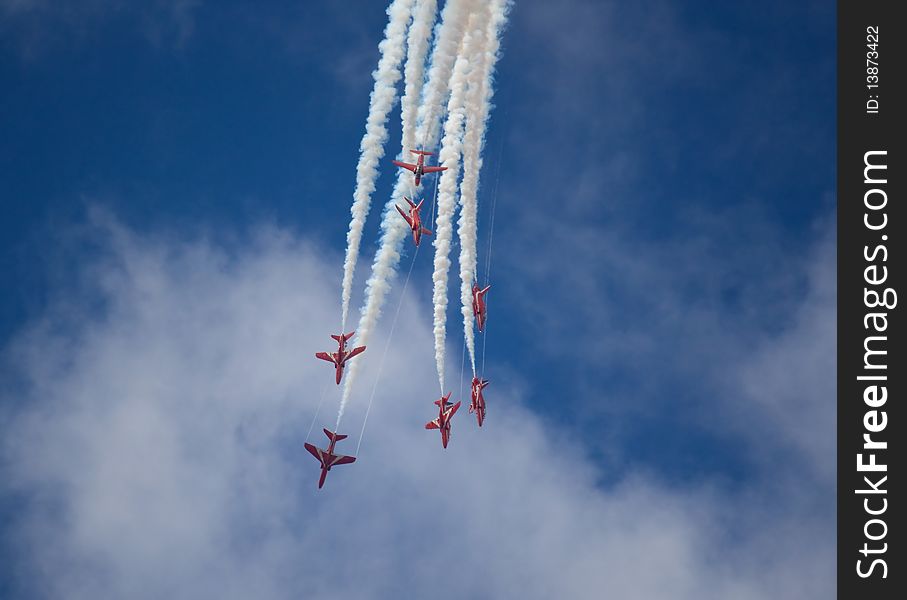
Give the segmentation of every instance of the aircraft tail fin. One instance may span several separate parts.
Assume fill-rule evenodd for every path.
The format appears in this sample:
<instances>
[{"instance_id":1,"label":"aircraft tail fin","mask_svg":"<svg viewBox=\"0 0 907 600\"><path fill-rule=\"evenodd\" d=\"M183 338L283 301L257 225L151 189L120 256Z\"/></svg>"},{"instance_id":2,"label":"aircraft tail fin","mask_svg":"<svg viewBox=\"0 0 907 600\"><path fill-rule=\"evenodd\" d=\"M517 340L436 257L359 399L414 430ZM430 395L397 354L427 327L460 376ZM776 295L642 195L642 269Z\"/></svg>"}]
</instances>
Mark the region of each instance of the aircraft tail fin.
<instances>
[{"instance_id":1,"label":"aircraft tail fin","mask_svg":"<svg viewBox=\"0 0 907 600\"><path fill-rule=\"evenodd\" d=\"M324 427L323 431L331 441L340 441L347 438L349 436L347 435L334 433Z\"/></svg>"},{"instance_id":2,"label":"aircraft tail fin","mask_svg":"<svg viewBox=\"0 0 907 600\"><path fill-rule=\"evenodd\" d=\"M337 335L332 334L330 337L339 342L341 341L348 341L355 333L355 331L354 331L347 334L343 334ZM342 340L341 339L342 336Z\"/></svg>"},{"instance_id":3,"label":"aircraft tail fin","mask_svg":"<svg viewBox=\"0 0 907 600\"><path fill-rule=\"evenodd\" d=\"M422 230L422 234L425 235L432 235L432 231L428 229L423 227Z\"/></svg>"}]
</instances>

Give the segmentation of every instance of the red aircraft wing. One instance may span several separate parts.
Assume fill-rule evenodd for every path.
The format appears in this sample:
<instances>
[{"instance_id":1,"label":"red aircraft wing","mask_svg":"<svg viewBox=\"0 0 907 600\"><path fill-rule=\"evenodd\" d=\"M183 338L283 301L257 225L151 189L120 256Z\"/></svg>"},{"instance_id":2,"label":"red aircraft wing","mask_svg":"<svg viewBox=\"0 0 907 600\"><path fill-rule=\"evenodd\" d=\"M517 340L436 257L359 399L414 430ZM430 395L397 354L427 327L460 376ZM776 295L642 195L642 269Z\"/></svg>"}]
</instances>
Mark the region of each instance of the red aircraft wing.
<instances>
[{"instance_id":1,"label":"red aircraft wing","mask_svg":"<svg viewBox=\"0 0 907 600\"><path fill-rule=\"evenodd\" d=\"M412 227L413 223L411 219L399 206L395 205L395 207L398 211L404 218L410 227Z\"/></svg>"},{"instance_id":2,"label":"red aircraft wing","mask_svg":"<svg viewBox=\"0 0 907 600\"><path fill-rule=\"evenodd\" d=\"M439 419L436 419L429 422L425 425L425 429L438 429L440 428Z\"/></svg>"},{"instance_id":3,"label":"red aircraft wing","mask_svg":"<svg viewBox=\"0 0 907 600\"><path fill-rule=\"evenodd\" d=\"M426 174L442 171L447 170L448 167L434 166L423 166L423 173Z\"/></svg>"},{"instance_id":4,"label":"red aircraft wing","mask_svg":"<svg viewBox=\"0 0 907 600\"><path fill-rule=\"evenodd\" d=\"M416 165L395 160L392 160L392 163L399 167L401 167L409 170L415 173Z\"/></svg>"},{"instance_id":5,"label":"red aircraft wing","mask_svg":"<svg viewBox=\"0 0 907 600\"><path fill-rule=\"evenodd\" d=\"M361 347L352 348L354 349L350 350L344 360L348 360L366 350L366 346L359 346Z\"/></svg>"},{"instance_id":6,"label":"red aircraft wing","mask_svg":"<svg viewBox=\"0 0 907 600\"><path fill-rule=\"evenodd\" d=\"M452 406L446 411L446 415L448 420L456 413L459 408L461 404L461 401L459 401Z\"/></svg>"},{"instance_id":7,"label":"red aircraft wing","mask_svg":"<svg viewBox=\"0 0 907 600\"><path fill-rule=\"evenodd\" d=\"M338 455L333 455L330 464L330 466L340 465L345 464L349 464L355 462L356 458L352 456Z\"/></svg>"},{"instance_id":8,"label":"red aircraft wing","mask_svg":"<svg viewBox=\"0 0 907 600\"><path fill-rule=\"evenodd\" d=\"M327 353L325 352L318 352L314 354L316 358L324 360L333 363L335 363L334 359Z\"/></svg>"},{"instance_id":9,"label":"red aircraft wing","mask_svg":"<svg viewBox=\"0 0 907 600\"><path fill-rule=\"evenodd\" d=\"M306 442L304 445L305 449L311 453L319 462L323 462L322 459L321 451L312 444Z\"/></svg>"}]
</instances>

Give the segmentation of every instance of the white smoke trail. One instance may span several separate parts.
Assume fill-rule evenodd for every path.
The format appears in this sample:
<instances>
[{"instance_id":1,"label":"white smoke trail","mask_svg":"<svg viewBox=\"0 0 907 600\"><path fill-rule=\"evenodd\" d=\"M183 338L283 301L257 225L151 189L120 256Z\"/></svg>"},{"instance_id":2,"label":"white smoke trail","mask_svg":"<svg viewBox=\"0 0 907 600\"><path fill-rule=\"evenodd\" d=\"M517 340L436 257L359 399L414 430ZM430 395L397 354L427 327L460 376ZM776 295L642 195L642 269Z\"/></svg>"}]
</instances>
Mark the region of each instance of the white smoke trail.
<instances>
[{"instance_id":1,"label":"white smoke trail","mask_svg":"<svg viewBox=\"0 0 907 600\"><path fill-rule=\"evenodd\" d=\"M341 334L345 331L354 276L365 222L369 211L378 171L378 162L384 155L384 146L388 137L386 125L389 113L397 98L396 85L401 76L400 68L404 53L407 27L411 18L414 0L393 0L387 11L389 18L384 38L379 45L381 56L377 68L373 73L374 85L371 95L365 133L360 144L360 156L357 166L356 184L347 241L342 288L342 315Z\"/></svg>"},{"instance_id":2,"label":"white smoke trail","mask_svg":"<svg viewBox=\"0 0 907 600\"><path fill-rule=\"evenodd\" d=\"M435 223L433 289L433 326L436 363L441 394L445 394L445 356L448 279L450 263L449 255L453 232L452 220L454 215L457 186L460 170L460 162L465 114L464 106L467 76L470 65L468 58L471 54L474 41L471 29L477 19L474 13L469 20L470 27L464 35L461 52L456 60L450 82L450 93L447 109L447 119L444 126L444 136L441 142L439 162L448 169L442 172L438 186L437 216Z\"/></svg>"},{"instance_id":3,"label":"white smoke trail","mask_svg":"<svg viewBox=\"0 0 907 600\"><path fill-rule=\"evenodd\" d=\"M439 121L441 116L439 107L449 89L449 79L473 0L447 0L442 12L441 23L437 26L429 71L418 113L420 121L417 139L424 148L434 147L437 142ZM409 171L400 170L393 193L384 210L381 226L382 232L379 248L373 262L371 275L366 283L365 302L356 331L356 345L366 344L379 318L400 258L400 245L409 229L396 212L394 205L405 194L414 195L413 177ZM359 363L352 361L344 378L343 392L338 415L338 425L342 416L358 372Z\"/></svg>"},{"instance_id":4,"label":"white smoke trail","mask_svg":"<svg viewBox=\"0 0 907 600\"><path fill-rule=\"evenodd\" d=\"M420 96L422 92L426 57L433 26L436 18L437 8L437 0L418 0L413 10L413 20L409 30L407 41L407 58L404 70L404 93L401 102L402 140L401 160L408 160L408 149L416 148L416 129Z\"/></svg>"},{"instance_id":5,"label":"white smoke trail","mask_svg":"<svg viewBox=\"0 0 907 600\"><path fill-rule=\"evenodd\" d=\"M477 261L477 195L479 176L483 162L482 153L493 91L493 75L500 45L500 32L504 25L509 7L509 0L492 0L487 6L489 13L483 31L477 31L476 54L468 80L468 90L466 98L466 121L463 148L463 177L460 189L460 217L458 223L458 235L460 242L460 254L461 306L464 328L464 337L471 362L473 377L476 377L474 327L474 316L472 308L472 283L476 279Z\"/></svg>"},{"instance_id":6,"label":"white smoke trail","mask_svg":"<svg viewBox=\"0 0 907 600\"><path fill-rule=\"evenodd\" d=\"M441 108L444 100L450 90L450 80L455 61L458 56L466 25L475 4L486 0L448 0L443 10L441 23L436 34L436 43L432 54L431 65L429 69L428 80L418 112L419 124L418 140L426 145L433 146L437 143L442 113Z\"/></svg>"}]
</instances>

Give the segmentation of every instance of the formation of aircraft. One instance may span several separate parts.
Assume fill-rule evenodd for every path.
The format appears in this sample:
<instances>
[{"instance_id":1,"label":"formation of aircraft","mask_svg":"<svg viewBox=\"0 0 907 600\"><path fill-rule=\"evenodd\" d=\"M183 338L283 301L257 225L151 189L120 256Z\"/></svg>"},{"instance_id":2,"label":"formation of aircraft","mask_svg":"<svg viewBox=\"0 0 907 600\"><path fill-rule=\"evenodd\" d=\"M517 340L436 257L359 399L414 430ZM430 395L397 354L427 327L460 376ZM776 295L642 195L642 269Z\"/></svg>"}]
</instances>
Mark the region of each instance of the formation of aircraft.
<instances>
[{"instance_id":1,"label":"formation of aircraft","mask_svg":"<svg viewBox=\"0 0 907 600\"><path fill-rule=\"evenodd\" d=\"M446 170L448 167L432 166L428 166L424 165L424 156L431 155L435 153L421 150L412 150L411 148L410 152L418 156L416 164L402 162L395 160L391 161L397 166L406 169L414 173L414 185L419 186L424 175Z\"/></svg>"},{"instance_id":2,"label":"formation of aircraft","mask_svg":"<svg viewBox=\"0 0 907 600\"><path fill-rule=\"evenodd\" d=\"M346 342L354 335L355 331L346 334L332 335L330 336L339 343L338 351L333 353L319 352L315 353L316 358L330 362L334 364L336 369L336 383L339 385L341 381L345 364L349 360L365 350L367 346L360 346L348 351L345 348Z\"/></svg>"},{"instance_id":3,"label":"formation of aircraft","mask_svg":"<svg viewBox=\"0 0 907 600\"><path fill-rule=\"evenodd\" d=\"M333 466L352 463L356 461L356 457L334 454L335 443L344 439L349 436L335 433L325 428L323 430L329 440L329 444L327 449L322 449L317 447L310 443L306 442L303 446L321 463L321 474L318 485L319 489L323 487L327 474Z\"/></svg>"},{"instance_id":4,"label":"formation of aircraft","mask_svg":"<svg viewBox=\"0 0 907 600\"><path fill-rule=\"evenodd\" d=\"M490 383L489 381L478 377L473 377L471 385L471 402L468 411L476 414L478 425L480 428L483 424L486 410L483 394L483 389Z\"/></svg>"},{"instance_id":5,"label":"formation of aircraft","mask_svg":"<svg viewBox=\"0 0 907 600\"><path fill-rule=\"evenodd\" d=\"M489 285L484 288L480 288L477 283L474 283L472 288L473 304L473 310L477 323L478 329L481 333L483 331L487 315L487 307L484 298L485 295L489 290L491 286Z\"/></svg>"},{"instance_id":6,"label":"formation of aircraft","mask_svg":"<svg viewBox=\"0 0 907 600\"><path fill-rule=\"evenodd\" d=\"M430 235L433 233L428 229L423 227L421 221L420 212L424 199L420 200L418 204L414 204L410 199L404 196L404 200L410 205L410 209L406 212L397 205L395 205L397 211L401 214L408 224L412 232L413 240L417 248L420 244L422 235Z\"/></svg>"},{"instance_id":7,"label":"formation of aircraft","mask_svg":"<svg viewBox=\"0 0 907 600\"><path fill-rule=\"evenodd\" d=\"M334 465L354 463L357 457L337 454L334 453L335 444L349 436L333 432L325 428L323 431L329 440L328 448L322 449L307 442L303 445L321 464L321 472L318 487L323 487L327 474ZM366 346L361 346L346 350L346 344L356 332L330 336L339 344L336 352L315 352L316 358L332 363L335 367L335 383L340 384L347 361L366 350ZM461 406L461 402L450 403L451 391L434 402L438 407L438 417L427 423L425 429L439 429L441 436L442 447L447 448L451 433L451 420ZM424 198L416 204L409 198L404 196L404 200L409 204L409 209L405 210L398 205L394 205L410 228L415 246L419 246L423 235L432 235L431 231L422 225L420 213ZM409 150L419 158L415 164L392 160L394 165L411 171L414 175L414 184L419 186L424 175L444 171L447 167L424 165L424 158L435 153L422 150ZM486 412L486 406L483 391L490 381L475 376L472 381L469 413L475 413L479 427L483 425ZM484 331L487 315L485 296L491 286L481 287L474 281L472 289L472 307L478 330Z\"/></svg>"},{"instance_id":8,"label":"formation of aircraft","mask_svg":"<svg viewBox=\"0 0 907 600\"><path fill-rule=\"evenodd\" d=\"M451 427L450 420L460 407L461 403L460 400L454 404L450 404L449 399L452 392L449 393L433 403L439 407L439 416L425 425L425 429L439 429L441 434L442 446L446 449L450 437Z\"/></svg>"}]
</instances>

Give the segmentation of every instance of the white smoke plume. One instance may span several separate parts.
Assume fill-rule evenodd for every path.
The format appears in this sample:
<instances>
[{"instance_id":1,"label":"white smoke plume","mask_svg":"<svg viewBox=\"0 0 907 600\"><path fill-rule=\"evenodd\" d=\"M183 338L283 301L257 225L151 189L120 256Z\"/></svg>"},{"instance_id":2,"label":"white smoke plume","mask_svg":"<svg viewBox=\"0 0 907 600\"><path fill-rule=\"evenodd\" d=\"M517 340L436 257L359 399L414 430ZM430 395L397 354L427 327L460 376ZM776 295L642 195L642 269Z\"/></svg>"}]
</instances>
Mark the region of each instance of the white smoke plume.
<instances>
[{"instance_id":1,"label":"white smoke plume","mask_svg":"<svg viewBox=\"0 0 907 600\"><path fill-rule=\"evenodd\" d=\"M404 92L401 102L402 143L401 158L409 155L408 150L416 146L416 131L419 103L423 86L426 58L432 31L437 12L437 0L417 0L413 10L413 20L409 30L407 41L407 57L404 69Z\"/></svg>"},{"instance_id":2,"label":"white smoke plume","mask_svg":"<svg viewBox=\"0 0 907 600\"><path fill-rule=\"evenodd\" d=\"M419 121L418 140L426 145L434 146L437 142L440 133L439 129L442 115L442 108L445 98L450 91L450 80L455 61L462 46L463 37L468 20L477 3L481 4L485 0L449 0L445 5L432 54L427 83L418 113Z\"/></svg>"},{"instance_id":3,"label":"white smoke plume","mask_svg":"<svg viewBox=\"0 0 907 600\"><path fill-rule=\"evenodd\" d=\"M460 164L465 113L464 105L467 75L470 67L469 58L475 41L471 31L467 31L463 39L462 50L456 61L450 83L451 91L447 107L447 114L439 157L440 164L448 168L439 175L437 217L435 224L433 287L433 326L436 363L441 394L445 393L446 320L448 283L448 274L451 262L449 257L453 231L453 221ZM469 18L470 27L479 20L475 14Z\"/></svg>"},{"instance_id":4,"label":"white smoke plume","mask_svg":"<svg viewBox=\"0 0 907 600\"><path fill-rule=\"evenodd\" d=\"M487 7L490 14L487 18L486 27L476 31L475 58L468 79L468 89L466 97L466 121L463 148L463 176L460 189L460 217L458 223L458 235L460 242L460 254L459 259L461 286L461 305L464 327L464 337L469 356L473 376L476 376L474 321L472 306L472 283L476 279L477 261L477 194L487 122L493 93L493 76L500 45L500 33L506 20L510 4L508 0L493 0Z\"/></svg>"},{"instance_id":5,"label":"white smoke plume","mask_svg":"<svg viewBox=\"0 0 907 600\"><path fill-rule=\"evenodd\" d=\"M360 144L361 153L357 166L356 184L347 241L342 288L342 313L341 334L345 331L354 276L365 222L370 209L371 199L378 173L378 164L385 152L384 147L388 137L386 122L397 97L396 86L401 77L401 64L404 54L407 28L413 12L413 0L394 0L387 10L389 20L385 30L385 37L379 45L381 57L374 73L374 86L371 95L365 133Z\"/></svg>"},{"instance_id":6,"label":"white smoke plume","mask_svg":"<svg viewBox=\"0 0 907 600\"><path fill-rule=\"evenodd\" d=\"M418 110L419 124L416 140L425 148L434 147L437 143L441 113L440 106L449 90L450 75L460 45L473 0L447 0L441 14L441 21L436 30L427 80L422 93L422 101ZM412 173L401 169L391 197L385 207L381 224L382 234L372 267L372 272L366 284L365 300L357 330L355 345L366 344L379 319L400 258L400 246L408 230L405 222L396 212L394 204L402 199L403 194L415 196ZM358 372L358 363L352 360L344 379L343 392L337 420L339 424Z\"/></svg>"}]
</instances>

